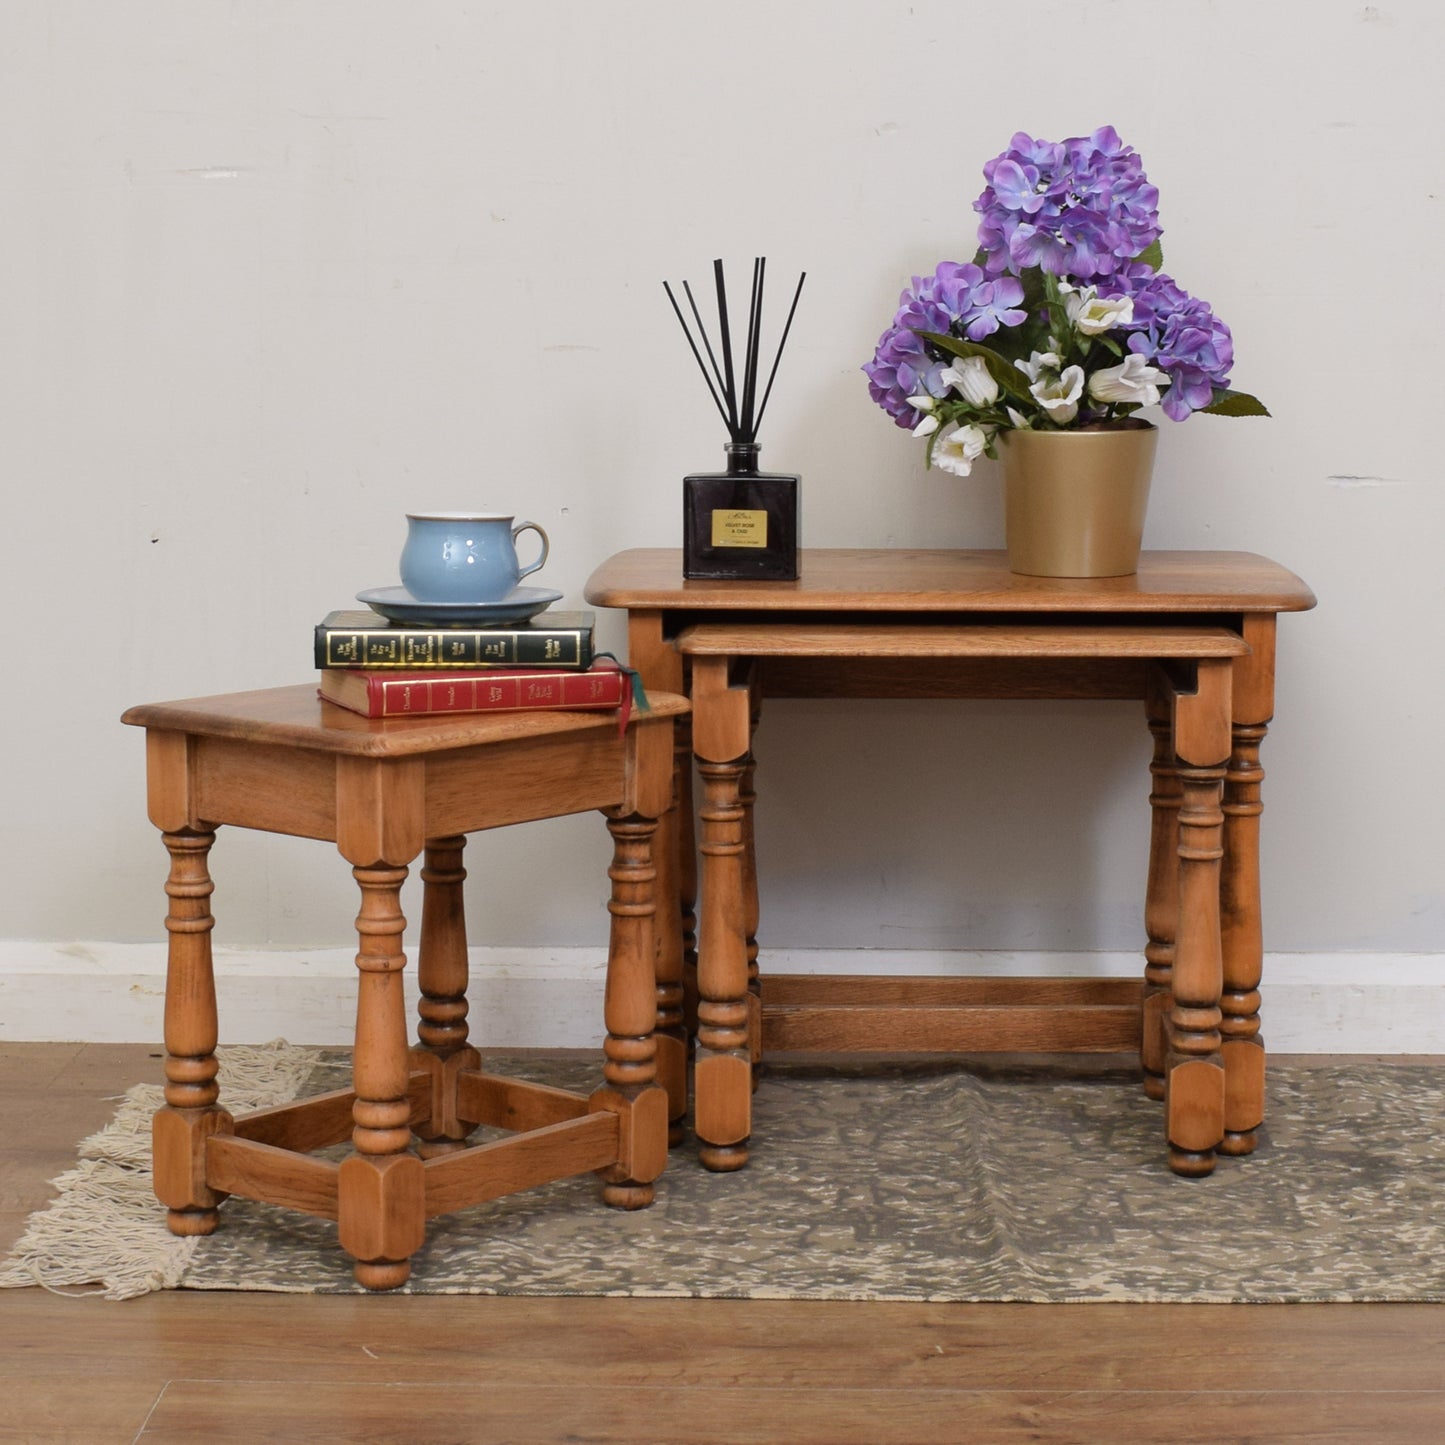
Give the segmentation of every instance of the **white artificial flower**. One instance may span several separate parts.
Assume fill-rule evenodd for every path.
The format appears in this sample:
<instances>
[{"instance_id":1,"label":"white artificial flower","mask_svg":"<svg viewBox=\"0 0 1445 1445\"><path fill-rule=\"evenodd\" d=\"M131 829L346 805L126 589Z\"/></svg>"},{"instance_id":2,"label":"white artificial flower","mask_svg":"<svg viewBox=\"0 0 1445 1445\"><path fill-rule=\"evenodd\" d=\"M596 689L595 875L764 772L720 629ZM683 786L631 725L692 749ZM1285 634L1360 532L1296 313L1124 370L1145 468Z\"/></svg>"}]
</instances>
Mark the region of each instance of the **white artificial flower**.
<instances>
[{"instance_id":1,"label":"white artificial flower","mask_svg":"<svg viewBox=\"0 0 1445 1445\"><path fill-rule=\"evenodd\" d=\"M1010 405L1005 408L1008 417L1013 426L1018 429L1031 429L1029 420Z\"/></svg>"},{"instance_id":2,"label":"white artificial flower","mask_svg":"<svg viewBox=\"0 0 1445 1445\"><path fill-rule=\"evenodd\" d=\"M932 459L934 464L955 475L962 477L970 475L973 461L985 451L988 439L983 429L974 425L954 422L940 432L934 444Z\"/></svg>"},{"instance_id":3,"label":"white artificial flower","mask_svg":"<svg viewBox=\"0 0 1445 1445\"><path fill-rule=\"evenodd\" d=\"M1100 297L1094 287L1090 286L1068 296L1065 303L1068 316L1075 329L1085 336L1100 335L1118 326L1127 325L1132 319L1132 297Z\"/></svg>"},{"instance_id":4,"label":"white artificial flower","mask_svg":"<svg viewBox=\"0 0 1445 1445\"><path fill-rule=\"evenodd\" d=\"M1014 365L1027 376L1030 382L1037 382L1042 371L1046 369L1057 369L1060 364L1060 358L1054 350L1042 352L1032 352L1028 361L1016 360Z\"/></svg>"},{"instance_id":5,"label":"white artificial flower","mask_svg":"<svg viewBox=\"0 0 1445 1445\"><path fill-rule=\"evenodd\" d=\"M937 403L935 398L925 393L908 397L908 404L923 415L910 434L917 437L926 437L938 428L939 420L934 413Z\"/></svg>"},{"instance_id":6,"label":"white artificial flower","mask_svg":"<svg viewBox=\"0 0 1445 1445\"><path fill-rule=\"evenodd\" d=\"M1041 377L1032 383L1030 392L1056 425L1065 426L1076 417L1078 409L1078 402L1083 393L1085 378L1082 368L1078 366L1070 366L1058 377Z\"/></svg>"},{"instance_id":7,"label":"white artificial flower","mask_svg":"<svg viewBox=\"0 0 1445 1445\"><path fill-rule=\"evenodd\" d=\"M1137 353L1130 353L1120 365L1099 370L1093 374L1088 383L1089 394L1096 400L1107 403L1130 403L1147 406L1158 403L1160 384L1168 385L1169 378L1162 370L1149 366L1143 356Z\"/></svg>"},{"instance_id":8,"label":"white artificial flower","mask_svg":"<svg viewBox=\"0 0 1445 1445\"><path fill-rule=\"evenodd\" d=\"M990 372L984 359L979 356L970 356L956 359L951 367L941 373L941 380L958 391L970 405L981 408L991 406L999 397L1000 389Z\"/></svg>"}]
</instances>

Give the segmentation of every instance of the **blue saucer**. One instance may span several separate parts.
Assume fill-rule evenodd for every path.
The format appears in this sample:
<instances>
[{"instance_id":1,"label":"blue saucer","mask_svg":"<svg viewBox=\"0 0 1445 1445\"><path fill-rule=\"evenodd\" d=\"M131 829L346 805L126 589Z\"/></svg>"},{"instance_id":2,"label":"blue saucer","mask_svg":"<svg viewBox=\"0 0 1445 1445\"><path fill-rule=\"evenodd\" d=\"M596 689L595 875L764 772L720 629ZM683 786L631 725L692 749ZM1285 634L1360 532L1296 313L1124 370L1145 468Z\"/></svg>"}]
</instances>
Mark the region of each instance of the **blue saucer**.
<instances>
[{"instance_id":1,"label":"blue saucer","mask_svg":"<svg viewBox=\"0 0 1445 1445\"><path fill-rule=\"evenodd\" d=\"M525 621L539 614L564 595L560 591L531 587L518 587L498 601L483 603L443 603L418 601L401 585L362 591L355 596L386 619L397 622L447 625L476 624L502 624Z\"/></svg>"}]
</instances>

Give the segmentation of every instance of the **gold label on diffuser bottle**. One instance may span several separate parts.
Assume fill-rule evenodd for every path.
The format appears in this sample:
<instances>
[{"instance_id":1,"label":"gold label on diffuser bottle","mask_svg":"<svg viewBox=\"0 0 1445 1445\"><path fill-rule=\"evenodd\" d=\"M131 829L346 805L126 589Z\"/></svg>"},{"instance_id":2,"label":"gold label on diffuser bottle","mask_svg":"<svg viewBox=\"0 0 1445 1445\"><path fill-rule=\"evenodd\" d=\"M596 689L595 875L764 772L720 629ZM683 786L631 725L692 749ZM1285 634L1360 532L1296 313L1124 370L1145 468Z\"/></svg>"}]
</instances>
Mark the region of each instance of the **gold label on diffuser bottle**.
<instances>
[{"instance_id":1,"label":"gold label on diffuser bottle","mask_svg":"<svg viewBox=\"0 0 1445 1445\"><path fill-rule=\"evenodd\" d=\"M711 545L715 547L756 548L767 548L767 514L766 510L734 509L725 510L719 509L711 512Z\"/></svg>"}]
</instances>

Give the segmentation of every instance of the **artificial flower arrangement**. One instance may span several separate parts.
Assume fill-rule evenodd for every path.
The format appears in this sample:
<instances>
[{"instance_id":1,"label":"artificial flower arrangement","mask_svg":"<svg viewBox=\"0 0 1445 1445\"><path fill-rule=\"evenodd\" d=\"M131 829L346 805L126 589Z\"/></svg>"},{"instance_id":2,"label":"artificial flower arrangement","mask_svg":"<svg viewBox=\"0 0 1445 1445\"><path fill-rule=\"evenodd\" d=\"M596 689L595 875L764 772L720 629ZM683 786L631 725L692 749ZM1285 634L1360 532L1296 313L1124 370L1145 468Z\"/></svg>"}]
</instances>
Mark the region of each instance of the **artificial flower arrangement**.
<instances>
[{"instance_id":1,"label":"artificial flower arrangement","mask_svg":"<svg viewBox=\"0 0 1445 1445\"><path fill-rule=\"evenodd\" d=\"M1191 296L1162 270L1157 190L1146 178L1139 155L1107 127L1056 144L1016 133L1007 150L983 166L986 187L973 206L980 216L977 253L970 262L942 262L931 277L915 277L865 371L871 396L900 426L927 440L929 462L964 477L980 455L993 456L1000 431L1113 429L1146 425L1132 413L1156 403L1175 422L1197 411L1226 415L1269 415L1257 398L1228 388L1233 356L1231 332L1204 301Z\"/></svg>"}]
</instances>

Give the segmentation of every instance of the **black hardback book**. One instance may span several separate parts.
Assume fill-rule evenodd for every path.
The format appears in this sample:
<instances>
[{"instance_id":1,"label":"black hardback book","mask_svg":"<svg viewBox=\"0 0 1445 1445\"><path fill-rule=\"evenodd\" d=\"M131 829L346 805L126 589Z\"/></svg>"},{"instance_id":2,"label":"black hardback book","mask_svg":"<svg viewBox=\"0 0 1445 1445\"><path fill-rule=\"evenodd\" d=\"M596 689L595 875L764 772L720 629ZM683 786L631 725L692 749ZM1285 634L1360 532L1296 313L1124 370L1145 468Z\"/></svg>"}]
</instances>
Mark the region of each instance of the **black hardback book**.
<instances>
[{"instance_id":1,"label":"black hardback book","mask_svg":"<svg viewBox=\"0 0 1445 1445\"><path fill-rule=\"evenodd\" d=\"M425 626L389 622L370 610L332 611L315 628L315 660L317 668L476 668L511 667L588 668L593 660L592 637L596 614L590 612L547 612L528 622L501 627Z\"/></svg>"}]
</instances>

